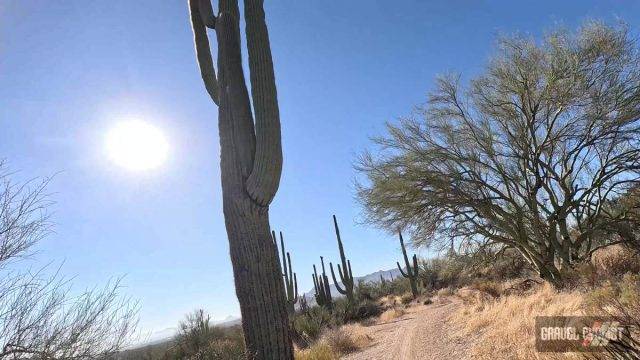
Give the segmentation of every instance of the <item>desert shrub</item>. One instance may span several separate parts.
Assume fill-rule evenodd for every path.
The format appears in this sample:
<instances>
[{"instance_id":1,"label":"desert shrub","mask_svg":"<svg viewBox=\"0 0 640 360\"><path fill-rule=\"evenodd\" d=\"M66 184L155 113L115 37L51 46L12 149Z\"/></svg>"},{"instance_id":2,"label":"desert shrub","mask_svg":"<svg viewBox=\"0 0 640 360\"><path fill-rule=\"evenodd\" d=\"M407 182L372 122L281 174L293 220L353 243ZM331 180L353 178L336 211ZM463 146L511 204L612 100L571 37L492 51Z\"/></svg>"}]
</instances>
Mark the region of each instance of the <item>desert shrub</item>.
<instances>
[{"instance_id":1,"label":"desert shrub","mask_svg":"<svg viewBox=\"0 0 640 360\"><path fill-rule=\"evenodd\" d=\"M463 271L464 267L463 257L452 255L441 258L437 258L427 259L422 262L421 271L419 274L421 278L423 286L428 290L436 290L448 286L457 285L460 281L460 277Z\"/></svg>"},{"instance_id":2,"label":"desert shrub","mask_svg":"<svg viewBox=\"0 0 640 360\"><path fill-rule=\"evenodd\" d=\"M381 323L385 323L391 321L400 317L405 314L405 311L399 308L391 308L382 313L379 318L379 322Z\"/></svg>"},{"instance_id":3,"label":"desert shrub","mask_svg":"<svg viewBox=\"0 0 640 360\"><path fill-rule=\"evenodd\" d=\"M410 284L409 280L403 277L399 277L392 280L381 282L359 282L356 288L356 298L363 300L376 300L389 295L401 295L411 290Z\"/></svg>"},{"instance_id":4,"label":"desert shrub","mask_svg":"<svg viewBox=\"0 0 640 360\"><path fill-rule=\"evenodd\" d=\"M362 321L380 315L383 309L379 304L371 300L359 300L354 303L350 303L345 297L334 300L333 306L331 310L317 306L310 308L305 312L298 313L294 316L293 323L294 339L299 347L306 348L317 342L321 338L322 334L331 329L335 329L345 324L353 322Z\"/></svg>"},{"instance_id":5,"label":"desert shrub","mask_svg":"<svg viewBox=\"0 0 640 360\"><path fill-rule=\"evenodd\" d=\"M240 327L224 328L212 326L210 322L210 316L206 314L203 310L198 310L190 314L180 323L178 333L174 340L174 344L167 351L164 356L164 359L171 360L202 360L217 359L224 360L245 359L245 345Z\"/></svg>"},{"instance_id":6,"label":"desert shrub","mask_svg":"<svg viewBox=\"0 0 640 360\"><path fill-rule=\"evenodd\" d=\"M299 313L295 315L292 325L293 330L296 334L295 338L300 339L301 343L296 344L304 348L309 346L318 340L325 329L334 323L334 319L330 311L321 306L315 306L310 308L304 313Z\"/></svg>"},{"instance_id":7,"label":"desert shrub","mask_svg":"<svg viewBox=\"0 0 640 360\"><path fill-rule=\"evenodd\" d=\"M354 324L336 328L328 328L323 331L321 338L307 349L303 350L297 352L295 358L304 360L309 359L317 360L338 359L342 356L359 350L367 346L371 343L371 338L362 333L362 325Z\"/></svg>"},{"instance_id":8,"label":"desert shrub","mask_svg":"<svg viewBox=\"0 0 640 360\"><path fill-rule=\"evenodd\" d=\"M456 290L452 287L447 287L439 290L438 289L437 295L440 297L451 296L455 294L456 292Z\"/></svg>"},{"instance_id":9,"label":"desert shrub","mask_svg":"<svg viewBox=\"0 0 640 360\"><path fill-rule=\"evenodd\" d=\"M414 300L413 295L410 293L404 293L400 298L400 302L405 305L409 304L410 303Z\"/></svg>"},{"instance_id":10,"label":"desert shrub","mask_svg":"<svg viewBox=\"0 0 640 360\"><path fill-rule=\"evenodd\" d=\"M627 273L640 273L640 255L636 252L628 248L621 245L616 245L597 250L592 256L591 261L597 273L609 277L621 277Z\"/></svg>"},{"instance_id":11,"label":"desert shrub","mask_svg":"<svg viewBox=\"0 0 640 360\"><path fill-rule=\"evenodd\" d=\"M630 325L633 329L630 336L618 342L613 342L609 350L615 359L617 355L628 355L620 358L632 358L631 355L640 358L640 275L627 273L620 281L609 281L603 286L593 290L586 295L585 305L587 312L593 315L600 316L604 315L612 317L617 321L625 325Z\"/></svg>"},{"instance_id":12,"label":"desert shrub","mask_svg":"<svg viewBox=\"0 0 640 360\"><path fill-rule=\"evenodd\" d=\"M295 357L296 360L339 360L339 355L333 350L329 344L323 342L319 342L306 349L296 352Z\"/></svg>"},{"instance_id":13,"label":"desert shrub","mask_svg":"<svg viewBox=\"0 0 640 360\"><path fill-rule=\"evenodd\" d=\"M345 297L334 301L334 306L331 312L332 319L331 324L336 326L352 322L364 320L371 317L378 316L382 311L381 305L371 300L361 300L354 302L349 302Z\"/></svg>"},{"instance_id":14,"label":"desert shrub","mask_svg":"<svg viewBox=\"0 0 640 360\"><path fill-rule=\"evenodd\" d=\"M499 298L503 291L502 284L492 280L475 280L470 286L471 289L477 290L483 293L485 293L495 298Z\"/></svg>"},{"instance_id":15,"label":"desert shrub","mask_svg":"<svg viewBox=\"0 0 640 360\"><path fill-rule=\"evenodd\" d=\"M611 281L618 281L622 279L625 274L640 274L640 255L633 250L621 245L616 245L600 249L594 252L590 261L585 261L570 268L560 270L563 281L563 287L570 289L580 289L584 291L590 291L607 285Z\"/></svg>"},{"instance_id":16,"label":"desert shrub","mask_svg":"<svg viewBox=\"0 0 640 360\"><path fill-rule=\"evenodd\" d=\"M427 259L422 262L419 276L425 289L430 290L437 290L448 287L460 287L471 284L479 279L496 281L497 282L520 277L528 274L530 270L523 258L510 249L500 253L484 249L482 252L478 251L462 255L451 252L442 257Z\"/></svg>"},{"instance_id":17,"label":"desert shrub","mask_svg":"<svg viewBox=\"0 0 640 360\"><path fill-rule=\"evenodd\" d=\"M544 283L544 281L530 278L525 279L515 279L512 281L502 283L502 295L518 295L523 296L532 291Z\"/></svg>"},{"instance_id":18,"label":"desert shrub","mask_svg":"<svg viewBox=\"0 0 640 360\"><path fill-rule=\"evenodd\" d=\"M207 360L211 359L222 360L238 360L246 358L246 350L244 344L238 339L219 339L211 341L208 347L201 352L199 356L195 356L189 359L198 360Z\"/></svg>"},{"instance_id":19,"label":"desert shrub","mask_svg":"<svg viewBox=\"0 0 640 360\"><path fill-rule=\"evenodd\" d=\"M502 281L530 275L532 270L524 258L513 249L508 249L501 253L492 254L491 256L487 256L475 255L475 261L474 265L466 268L477 268L476 277L497 281Z\"/></svg>"},{"instance_id":20,"label":"desert shrub","mask_svg":"<svg viewBox=\"0 0 640 360\"><path fill-rule=\"evenodd\" d=\"M346 330L339 328L334 329L328 329L323 335L322 339L333 349L335 353L342 354L340 355L351 353L356 351L360 348L353 337Z\"/></svg>"}]
</instances>

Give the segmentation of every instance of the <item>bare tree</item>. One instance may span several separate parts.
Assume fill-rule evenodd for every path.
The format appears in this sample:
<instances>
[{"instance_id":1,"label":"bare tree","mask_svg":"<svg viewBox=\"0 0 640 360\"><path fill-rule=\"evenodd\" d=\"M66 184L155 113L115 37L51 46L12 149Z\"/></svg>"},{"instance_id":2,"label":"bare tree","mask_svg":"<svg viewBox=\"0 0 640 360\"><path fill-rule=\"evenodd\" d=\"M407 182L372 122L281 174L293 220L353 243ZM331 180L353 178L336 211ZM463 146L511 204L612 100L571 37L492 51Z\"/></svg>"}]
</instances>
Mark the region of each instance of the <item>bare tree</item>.
<instances>
[{"instance_id":1,"label":"bare tree","mask_svg":"<svg viewBox=\"0 0 640 360\"><path fill-rule=\"evenodd\" d=\"M44 276L44 269L35 272L19 270L16 264L30 255L32 247L49 232L50 226L46 210L48 203L45 191L47 181L17 184L10 181L10 175L0 162L0 359L107 359L127 345L136 323L136 306L127 299L119 296L119 280L109 284L102 289L90 290L76 296L72 296L69 282L56 273L51 276Z\"/></svg>"},{"instance_id":2,"label":"bare tree","mask_svg":"<svg viewBox=\"0 0 640 360\"><path fill-rule=\"evenodd\" d=\"M460 242L490 243L517 249L539 272L541 277L557 285L561 284L562 272L588 257L595 247L619 240L601 236L622 224L628 224L628 213L637 203L613 207L613 201L638 182L640 162L640 70L637 45L625 26L612 27L598 22L588 22L574 34L561 30L548 34L541 43L522 37L503 38L499 43L499 51L483 73L463 89L459 76L440 77L426 105L418 107L414 115L388 127L388 135L375 141L383 148L379 154L364 153L358 168L369 180L359 185L358 193L370 221L392 230L402 227L411 227L416 245L427 245L434 240L448 243L452 237Z\"/></svg>"},{"instance_id":3,"label":"bare tree","mask_svg":"<svg viewBox=\"0 0 640 360\"><path fill-rule=\"evenodd\" d=\"M221 154L220 160L224 214L234 274L236 292L240 305L244 335L249 354L256 359L293 359L293 350L288 321L286 296L277 249L272 241L269 220L269 206L278 190L282 166L282 156L279 112L273 63L262 0L244 0L244 13L251 91L251 101L243 70L240 31L240 13L237 0L219 0L219 15L214 14L210 0L189 0L196 52L202 78L212 101L217 105ZM217 77L210 50L207 28L215 29L217 44Z\"/></svg>"}]
</instances>

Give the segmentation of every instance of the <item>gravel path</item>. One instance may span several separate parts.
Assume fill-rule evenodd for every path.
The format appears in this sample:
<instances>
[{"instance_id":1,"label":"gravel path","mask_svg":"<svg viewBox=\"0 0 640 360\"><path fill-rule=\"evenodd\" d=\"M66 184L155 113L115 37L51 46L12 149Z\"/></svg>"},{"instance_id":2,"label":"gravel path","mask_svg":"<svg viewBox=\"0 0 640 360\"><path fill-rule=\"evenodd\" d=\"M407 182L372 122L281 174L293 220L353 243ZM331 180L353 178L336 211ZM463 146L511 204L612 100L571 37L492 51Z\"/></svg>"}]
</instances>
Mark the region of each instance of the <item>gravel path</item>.
<instances>
[{"instance_id":1,"label":"gravel path","mask_svg":"<svg viewBox=\"0 0 640 360\"><path fill-rule=\"evenodd\" d=\"M460 306L460 300L453 298L448 298L430 305L416 305L409 308L403 316L386 323L368 326L365 331L373 340L372 345L362 351L348 355L343 359L354 360L381 360L448 359L463 360L467 359L465 342L455 336L455 332L447 323L448 316Z\"/></svg>"}]
</instances>

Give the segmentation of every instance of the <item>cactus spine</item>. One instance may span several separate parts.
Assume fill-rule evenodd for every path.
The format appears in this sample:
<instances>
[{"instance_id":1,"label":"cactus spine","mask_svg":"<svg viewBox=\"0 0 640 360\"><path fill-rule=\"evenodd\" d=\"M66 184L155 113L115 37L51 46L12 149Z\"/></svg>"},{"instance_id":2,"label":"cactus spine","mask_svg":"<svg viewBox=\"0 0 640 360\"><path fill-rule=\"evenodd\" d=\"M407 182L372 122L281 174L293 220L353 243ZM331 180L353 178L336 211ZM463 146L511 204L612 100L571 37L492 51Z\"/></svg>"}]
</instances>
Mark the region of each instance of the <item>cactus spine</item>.
<instances>
[{"instance_id":1,"label":"cactus spine","mask_svg":"<svg viewBox=\"0 0 640 360\"><path fill-rule=\"evenodd\" d=\"M341 294L346 295L351 303L354 299L354 280L351 268L350 260L346 259L337 221L336 216L333 214L333 221L339 249L342 267L339 263L337 265L339 276L343 287L339 286L334 270L333 265L330 261L330 268L332 277L337 290Z\"/></svg>"},{"instance_id":2,"label":"cactus spine","mask_svg":"<svg viewBox=\"0 0 640 360\"><path fill-rule=\"evenodd\" d=\"M219 0L217 17L210 0L189 0L190 15L198 63L202 79L211 99L218 107L218 122L220 145L220 159L223 209L236 290L240 306L245 344L253 360L276 359L293 360L293 352L285 289L281 276L282 271L277 252L273 250L269 220L269 206L278 191L282 167L282 153L279 111L271 49L262 0L244 0L244 19L251 90L251 101L243 67L238 0ZM212 57L207 28L215 30L217 43L217 74Z\"/></svg>"},{"instance_id":3,"label":"cactus spine","mask_svg":"<svg viewBox=\"0 0 640 360\"><path fill-rule=\"evenodd\" d=\"M418 263L416 254L413 255L413 268L411 265L408 258L405 245L403 239L400 229L398 232L406 269L406 274L403 270L398 261L397 266L401 273L403 277L408 278L410 282L412 294L415 299L418 295L418 289L417 285L418 275Z\"/></svg>"},{"instance_id":4,"label":"cactus spine","mask_svg":"<svg viewBox=\"0 0 640 360\"><path fill-rule=\"evenodd\" d=\"M292 271L292 265L290 253L286 251L283 238L283 233L280 231L280 247L282 255L282 268L283 272L282 275L284 280L287 302L287 309L289 314L292 315L295 313L295 305L298 301L299 298L296 273ZM275 231L272 231L272 235L275 245L276 243L276 236Z\"/></svg>"},{"instance_id":5,"label":"cactus spine","mask_svg":"<svg viewBox=\"0 0 640 360\"><path fill-rule=\"evenodd\" d=\"M318 276L315 264L313 266L314 270L313 277L314 286L316 303L320 306L328 308L332 308L332 299L329 282L328 278L326 274L324 262L323 258L321 255L322 274Z\"/></svg>"}]
</instances>

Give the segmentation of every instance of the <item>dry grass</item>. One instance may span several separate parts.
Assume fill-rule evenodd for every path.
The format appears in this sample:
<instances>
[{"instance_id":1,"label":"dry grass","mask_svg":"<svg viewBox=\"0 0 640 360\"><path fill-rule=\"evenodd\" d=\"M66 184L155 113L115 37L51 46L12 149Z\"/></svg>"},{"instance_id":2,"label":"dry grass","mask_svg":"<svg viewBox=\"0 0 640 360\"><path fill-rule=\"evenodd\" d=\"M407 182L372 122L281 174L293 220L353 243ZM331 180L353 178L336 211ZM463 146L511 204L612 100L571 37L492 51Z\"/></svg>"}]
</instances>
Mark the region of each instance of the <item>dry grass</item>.
<instances>
[{"instance_id":1,"label":"dry grass","mask_svg":"<svg viewBox=\"0 0 640 360\"><path fill-rule=\"evenodd\" d=\"M372 340L366 333L362 325L356 324L349 324L337 329L328 329L322 335L321 339L309 348L305 350L297 351L295 357L298 360L331 360L338 359L343 355L358 351L370 345Z\"/></svg>"},{"instance_id":2,"label":"dry grass","mask_svg":"<svg viewBox=\"0 0 640 360\"><path fill-rule=\"evenodd\" d=\"M452 287L445 287L447 288L443 288L437 291L437 296L442 297L450 296L455 294L456 290Z\"/></svg>"},{"instance_id":3,"label":"dry grass","mask_svg":"<svg viewBox=\"0 0 640 360\"><path fill-rule=\"evenodd\" d=\"M576 292L566 293L558 293L549 285L545 284L536 291L524 296L511 295L502 297L498 299L491 299L479 292L470 290L460 293L466 304L456 313L451 318L454 324L461 329L463 335L467 340L476 337L472 350L472 359L539 359L572 358L572 355L546 355L536 352L534 346L535 341L534 332L535 317L543 315L547 316L562 315L581 315L582 295Z\"/></svg>"},{"instance_id":4,"label":"dry grass","mask_svg":"<svg viewBox=\"0 0 640 360\"><path fill-rule=\"evenodd\" d=\"M397 308L392 308L388 310L387 310L381 314L378 320L378 323L386 323L393 320L398 318L405 314L405 311L401 309Z\"/></svg>"},{"instance_id":5,"label":"dry grass","mask_svg":"<svg viewBox=\"0 0 640 360\"><path fill-rule=\"evenodd\" d=\"M295 353L295 360L339 360L339 355L332 349L330 345L325 342L318 342L309 348Z\"/></svg>"},{"instance_id":6,"label":"dry grass","mask_svg":"<svg viewBox=\"0 0 640 360\"><path fill-rule=\"evenodd\" d=\"M401 298L400 296L392 295L387 295L379 299L379 303L382 307L389 308L401 303Z\"/></svg>"}]
</instances>

